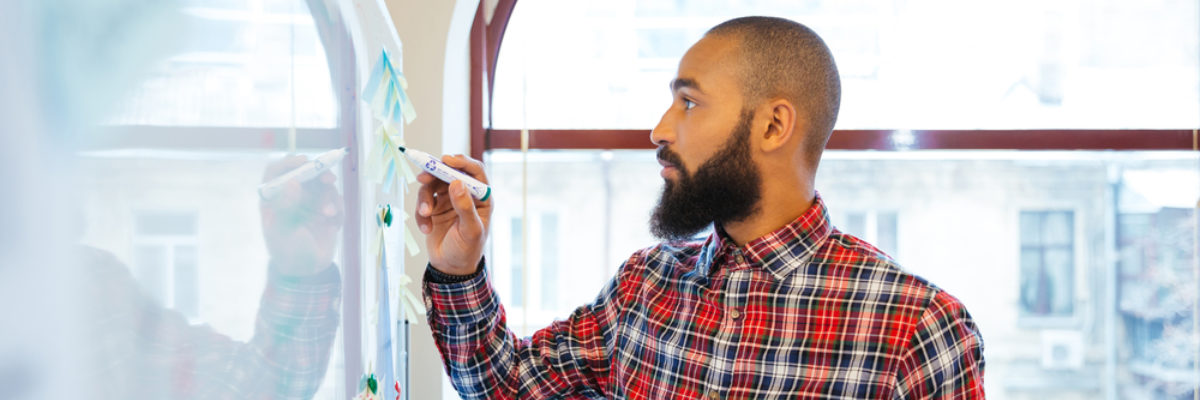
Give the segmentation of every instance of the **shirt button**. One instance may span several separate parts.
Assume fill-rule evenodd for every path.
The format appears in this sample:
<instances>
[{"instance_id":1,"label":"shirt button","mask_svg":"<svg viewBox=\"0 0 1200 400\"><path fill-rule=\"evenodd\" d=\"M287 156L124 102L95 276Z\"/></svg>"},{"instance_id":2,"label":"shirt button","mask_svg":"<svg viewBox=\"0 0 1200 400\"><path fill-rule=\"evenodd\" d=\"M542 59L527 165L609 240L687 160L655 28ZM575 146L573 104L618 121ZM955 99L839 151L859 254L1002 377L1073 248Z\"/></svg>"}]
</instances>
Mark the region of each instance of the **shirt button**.
<instances>
[{"instance_id":1,"label":"shirt button","mask_svg":"<svg viewBox=\"0 0 1200 400\"><path fill-rule=\"evenodd\" d=\"M711 400L719 400L720 398L719 394L715 391L710 391L707 397Z\"/></svg>"},{"instance_id":2,"label":"shirt button","mask_svg":"<svg viewBox=\"0 0 1200 400\"><path fill-rule=\"evenodd\" d=\"M736 255L735 253L735 260L740 264L744 264L745 262L745 260L742 254L741 253L737 253Z\"/></svg>"},{"instance_id":3,"label":"shirt button","mask_svg":"<svg viewBox=\"0 0 1200 400\"><path fill-rule=\"evenodd\" d=\"M734 320L738 320L741 316L741 312L739 310L735 309L731 309L729 312L729 316Z\"/></svg>"}]
</instances>

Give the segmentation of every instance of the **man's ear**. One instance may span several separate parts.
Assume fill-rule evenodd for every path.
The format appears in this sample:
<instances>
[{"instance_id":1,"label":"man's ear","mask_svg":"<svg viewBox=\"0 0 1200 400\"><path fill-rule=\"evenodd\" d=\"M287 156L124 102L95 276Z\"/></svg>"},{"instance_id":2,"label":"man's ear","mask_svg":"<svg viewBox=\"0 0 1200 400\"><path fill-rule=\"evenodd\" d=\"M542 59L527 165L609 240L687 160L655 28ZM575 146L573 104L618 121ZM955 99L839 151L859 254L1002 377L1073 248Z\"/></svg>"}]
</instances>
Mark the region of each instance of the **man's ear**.
<instances>
[{"instance_id":1,"label":"man's ear","mask_svg":"<svg viewBox=\"0 0 1200 400\"><path fill-rule=\"evenodd\" d=\"M779 98L766 103L764 112L767 125L762 137L761 148L764 152L773 152L785 147L790 142L797 139L796 125L797 111L795 105L785 99Z\"/></svg>"}]
</instances>

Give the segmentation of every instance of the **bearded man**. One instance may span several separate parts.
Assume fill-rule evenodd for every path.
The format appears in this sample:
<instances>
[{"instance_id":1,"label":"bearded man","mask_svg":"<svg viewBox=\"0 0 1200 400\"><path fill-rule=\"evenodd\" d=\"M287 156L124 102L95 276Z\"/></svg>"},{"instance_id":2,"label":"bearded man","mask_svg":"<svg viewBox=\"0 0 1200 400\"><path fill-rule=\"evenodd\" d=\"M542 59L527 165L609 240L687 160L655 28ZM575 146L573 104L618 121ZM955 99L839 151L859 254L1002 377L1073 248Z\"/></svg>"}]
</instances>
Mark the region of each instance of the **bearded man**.
<instances>
[{"instance_id":1,"label":"bearded man","mask_svg":"<svg viewBox=\"0 0 1200 400\"><path fill-rule=\"evenodd\" d=\"M482 255L493 205L472 199L460 182L445 184L423 173L416 216L431 255L423 287L433 334L454 385L464 398L765 399L983 399L983 339L967 310L956 298L921 278L903 271L894 260L873 246L832 226L824 203L814 188L814 177L825 145L834 127L840 102L840 81L832 55L820 37L802 24L779 18L746 16L715 26L683 56L670 87L675 99L651 134L666 183L650 229L665 242L633 253L594 301L528 338L518 339L506 326L504 310L489 282ZM482 163L462 156L444 157L444 162L486 182ZM711 233L695 241L691 238L711 226Z\"/></svg>"}]
</instances>

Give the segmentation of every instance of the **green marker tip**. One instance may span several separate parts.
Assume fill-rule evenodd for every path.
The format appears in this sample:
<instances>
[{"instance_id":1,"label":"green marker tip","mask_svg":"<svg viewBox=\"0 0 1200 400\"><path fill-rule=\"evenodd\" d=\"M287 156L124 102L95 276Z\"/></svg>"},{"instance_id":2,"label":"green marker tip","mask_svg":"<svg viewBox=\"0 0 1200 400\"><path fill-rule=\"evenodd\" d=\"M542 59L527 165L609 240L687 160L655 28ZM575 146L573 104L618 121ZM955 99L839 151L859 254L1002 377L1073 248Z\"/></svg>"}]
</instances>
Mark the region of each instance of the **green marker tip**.
<instances>
[{"instance_id":1,"label":"green marker tip","mask_svg":"<svg viewBox=\"0 0 1200 400\"><path fill-rule=\"evenodd\" d=\"M404 146L398 146L399 151L401 152L405 152L406 150Z\"/></svg>"}]
</instances>

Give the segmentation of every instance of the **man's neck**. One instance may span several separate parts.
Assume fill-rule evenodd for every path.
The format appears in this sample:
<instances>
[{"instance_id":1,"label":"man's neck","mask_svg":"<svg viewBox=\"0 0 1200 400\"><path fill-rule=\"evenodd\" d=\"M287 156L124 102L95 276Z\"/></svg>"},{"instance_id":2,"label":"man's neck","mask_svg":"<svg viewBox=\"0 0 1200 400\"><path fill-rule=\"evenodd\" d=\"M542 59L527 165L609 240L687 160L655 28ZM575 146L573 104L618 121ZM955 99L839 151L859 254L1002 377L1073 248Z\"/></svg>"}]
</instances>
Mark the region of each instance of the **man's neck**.
<instances>
[{"instance_id":1,"label":"man's neck","mask_svg":"<svg viewBox=\"0 0 1200 400\"><path fill-rule=\"evenodd\" d=\"M757 212L743 220L721 224L723 230L733 241L736 246L741 246L775 231L797 219L811 207L816 194L810 185L800 188L793 186L791 188L777 189L764 188L763 196L759 203Z\"/></svg>"}]
</instances>

